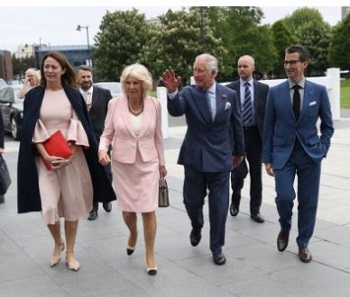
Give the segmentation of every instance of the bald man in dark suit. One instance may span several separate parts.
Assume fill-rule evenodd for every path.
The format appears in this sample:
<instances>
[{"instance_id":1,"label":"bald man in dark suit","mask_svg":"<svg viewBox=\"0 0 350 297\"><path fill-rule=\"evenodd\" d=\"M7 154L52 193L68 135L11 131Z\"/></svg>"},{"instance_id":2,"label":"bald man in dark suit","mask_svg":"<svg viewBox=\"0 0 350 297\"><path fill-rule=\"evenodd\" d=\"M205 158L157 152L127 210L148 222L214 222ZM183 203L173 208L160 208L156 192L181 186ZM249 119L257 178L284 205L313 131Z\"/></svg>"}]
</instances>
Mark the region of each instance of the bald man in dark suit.
<instances>
[{"instance_id":1,"label":"bald man in dark suit","mask_svg":"<svg viewBox=\"0 0 350 297\"><path fill-rule=\"evenodd\" d=\"M243 119L244 111L244 105L246 86L249 88L252 111L251 118L243 121L243 127L245 143L246 160L248 160L250 177L250 215L252 220L258 223L264 223L264 218L260 213L260 209L262 202L262 163L263 127L264 121L266 100L269 88L267 84L260 83L253 78L253 74L255 70L255 62L253 56L245 55L239 58L238 63L238 72L240 79L229 84L226 86L236 91ZM234 169L231 175L232 200L230 207L230 212L232 216L236 216L239 212L241 196L241 190L244 184L244 180L248 171L245 159L238 168Z\"/></svg>"}]
</instances>

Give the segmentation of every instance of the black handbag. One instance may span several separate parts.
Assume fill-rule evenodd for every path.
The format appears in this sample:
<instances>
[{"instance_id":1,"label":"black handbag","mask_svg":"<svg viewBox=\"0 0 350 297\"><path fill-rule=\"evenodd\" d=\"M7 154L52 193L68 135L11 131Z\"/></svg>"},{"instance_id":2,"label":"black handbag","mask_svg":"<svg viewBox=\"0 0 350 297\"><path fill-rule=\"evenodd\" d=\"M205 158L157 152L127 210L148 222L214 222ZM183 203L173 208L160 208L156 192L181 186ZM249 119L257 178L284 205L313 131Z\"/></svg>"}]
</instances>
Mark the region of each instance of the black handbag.
<instances>
[{"instance_id":1,"label":"black handbag","mask_svg":"<svg viewBox=\"0 0 350 297\"><path fill-rule=\"evenodd\" d=\"M159 184L159 201L158 206L161 207L167 207L170 205L169 200L169 192L167 182L165 178L164 179L160 179Z\"/></svg>"},{"instance_id":2,"label":"black handbag","mask_svg":"<svg viewBox=\"0 0 350 297\"><path fill-rule=\"evenodd\" d=\"M11 183L11 179L9 171L6 163L1 153L0 155L0 195L4 195L7 191Z\"/></svg>"}]
</instances>

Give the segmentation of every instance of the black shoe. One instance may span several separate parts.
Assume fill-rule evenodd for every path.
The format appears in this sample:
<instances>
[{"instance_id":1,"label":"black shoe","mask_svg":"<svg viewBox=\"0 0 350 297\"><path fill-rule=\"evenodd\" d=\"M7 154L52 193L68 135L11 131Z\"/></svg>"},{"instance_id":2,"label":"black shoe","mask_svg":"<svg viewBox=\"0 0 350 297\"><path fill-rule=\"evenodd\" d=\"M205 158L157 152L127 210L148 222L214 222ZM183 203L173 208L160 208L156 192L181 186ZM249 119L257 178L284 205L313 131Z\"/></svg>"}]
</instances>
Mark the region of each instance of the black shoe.
<instances>
[{"instance_id":1,"label":"black shoe","mask_svg":"<svg viewBox=\"0 0 350 297\"><path fill-rule=\"evenodd\" d=\"M233 216L237 216L239 212L239 206L232 203L231 202L230 209L230 214Z\"/></svg>"},{"instance_id":2,"label":"black shoe","mask_svg":"<svg viewBox=\"0 0 350 297\"><path fill-rule=\"evenodd\" d=\"M289 240L289 232L284 232L281 230L277 238L277 247L278 251L282 252L287 248Z\"/></svg>"},{"instance_id":3,"label":"black shoe","mask_svg":"<svg viewBox=\"0 0 350 297\"><path fill-rule=\"evenodd\" d=\"M5 200L4 195L0 195L0 204L5 203Z\"/></svg>"},{"instance_id":4,"label":"black shoe","mask_svg":"<svg viewBox=\"0 0 350 297\"><path fill-rule=\"evenodd\" d=\"M221 253L217 255L213 255L213 260L216 265L224 265L226 262L226 258L224 254L222 253Z\"/></svg>"},{"instance_id":5,"label":"black shoe","mask_svg":"<svg viewBox=\"0 0 350 297\"><path fill-rule=\"evenodd\" d=\"M88 220L95 220L97 218L98 214L97 210L93 210L89 213Z\"/></svg>"},{"instance_id":6,"label":"black shoe","mask_svg":"<svg viewBox=\"0 0 350 297\"><path fill-rule=\"evenodd\" d=\"M146 271L146 273L151 276L155 276L157 273L157 267L153 268L148 268L147 266Z\"/></svg>"},{"instance_id":7,"label":"black shoe","mask_svg":"<svg viewBox=\"0 0 350 297\"><path fill-rule=\"evenodd\" d=\"M193 228L190 234L190 241L192 246L197 246L200 242L202 237L201 230L202 229L195 229Z\"/></svg>"},{"instance_id":8,"label":"black shoe","mask_svg":"<svg viewBox=\"0 0 350 297\"><path fill-rule=\"evenodd\" d=\"M103 203L103 207L106 212L111 212L112 208L112 203L110 202L106 203Z\"/></svg>"},{"instance_id":9,"label":"black shoe","mask_svg":"<svg viewBox=\"0 0 350 297\"><path fill-rule=\"evenodd\" d=\"M258 223L264 223L265 220L264 220L263 216L259 213L255 215L252 215L250 216L252 220Z\"/></svg>"},{"instance_id":10,"label":"black shoe","mask_svg":"<svg viewBox=\"0 0 350 297\"><path fill-rule=\"evenodd\" d=\"M300 261L304 262L302 263L307 263L311 262L312 258L312 254L311 253L307 247L299 247L299 257Z\"/></svg>"}]
</instances>

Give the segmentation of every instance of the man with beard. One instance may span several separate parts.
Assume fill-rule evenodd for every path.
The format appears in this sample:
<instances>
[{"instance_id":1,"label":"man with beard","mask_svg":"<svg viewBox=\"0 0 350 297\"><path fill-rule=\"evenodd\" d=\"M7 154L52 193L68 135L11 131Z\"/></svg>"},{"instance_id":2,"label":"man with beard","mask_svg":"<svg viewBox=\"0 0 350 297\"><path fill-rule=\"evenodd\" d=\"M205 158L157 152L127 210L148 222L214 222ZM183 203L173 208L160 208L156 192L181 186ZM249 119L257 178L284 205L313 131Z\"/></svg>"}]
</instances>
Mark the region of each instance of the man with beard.
<instances>
[{"instance_id":1,"label":"man with beard","mask_svg":"<svg viewBox=\"0 0 350 297\"><path fill-rule=\"evenodd\" d=\"M89 112L89 115L98 144L104 128L105 119L107 112L109 100L113 98L110 91L97 86L93 86L93 76L91 67L85 65L81 65L76 69L77 83L79 86L80 91L84 98ZM94 202L93 207L89 215L88 220L95 220L98 215L98 209L99 207L97 202ZM110 212L112 208L111 202L103 203L103 207L106 212ZM111 168L110 164L104 167L107 172L110 181L112 182L112 175Z\"/></svg>"}]
</instances>

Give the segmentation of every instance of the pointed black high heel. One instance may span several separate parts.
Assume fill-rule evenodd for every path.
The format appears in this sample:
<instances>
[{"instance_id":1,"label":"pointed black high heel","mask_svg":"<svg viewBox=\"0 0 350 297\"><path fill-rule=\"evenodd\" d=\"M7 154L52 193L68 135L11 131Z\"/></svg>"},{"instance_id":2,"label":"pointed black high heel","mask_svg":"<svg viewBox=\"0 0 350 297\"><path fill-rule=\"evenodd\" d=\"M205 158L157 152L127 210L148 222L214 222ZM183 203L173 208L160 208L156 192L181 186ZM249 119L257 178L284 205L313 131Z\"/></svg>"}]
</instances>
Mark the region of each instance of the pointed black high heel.
<instances>
[{"instance_id":1,"label":"pointed black high heel","mask_svg":"<svg viewBox=\"0 0 350 297\"><path fill-rule=\"evenodd\" d=\"M157 273L157 267L152 268L146 267L146 273L151 276L155 276Z\"/></svg>"},{"instance_id":2,"label":"pointed black high heel","mask_svg":"<svg viewBox=\"0 0 350 297\"><path fill-rule=\"evenodd\" d=\"M129 256L133 254L135 250L135 247L132 247L128 246L126 250L127 251L127 255Z\"/></svg>"}]
</instances>

